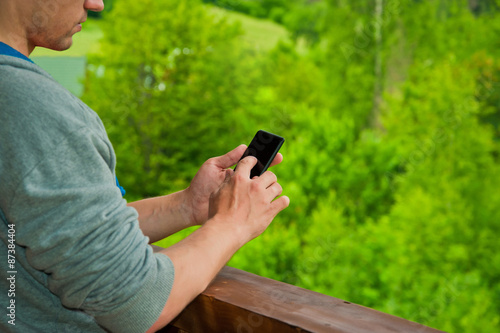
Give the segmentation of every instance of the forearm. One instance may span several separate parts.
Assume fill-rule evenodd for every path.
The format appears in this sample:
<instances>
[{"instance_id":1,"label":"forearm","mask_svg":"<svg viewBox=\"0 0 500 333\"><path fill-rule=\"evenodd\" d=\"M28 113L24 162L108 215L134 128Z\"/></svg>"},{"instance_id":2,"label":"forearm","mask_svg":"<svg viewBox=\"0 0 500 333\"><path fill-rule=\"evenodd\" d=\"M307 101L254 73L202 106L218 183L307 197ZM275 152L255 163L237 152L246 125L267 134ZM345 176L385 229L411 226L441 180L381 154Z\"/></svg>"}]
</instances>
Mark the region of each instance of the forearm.
<instances>
[{"instance_id":1,"label":"forearm","mask_svg":"<svg viewBox=\"0 0 500 333\"><path fill-rule=\"evenodd\" d=\"M139 215L139 225L144 235L150 238L150 243L155 242L193 225L192 220L191 207L188 206L184 190L164 196L152 198L129 203L127 205L136 209Z\"/></svg>"},{"instance_id":2,"label":"forearm","mask_svg":"<svg viewBox=\"0 0 500 333\"><path fill-rule=\"evenodd\" d=\"M245 242L241 241L242 237L236 227L232 228L215 219L211 219L201 228L182 241L168 248L160 251L170 257L175 267L175 277L173 286L167 302L158 320L155 324L148 332L153 332L166 325L173 319L199 294L205 289L215 276L231 257Z\"/></svg>"},{"instance_id":3,"label":"forearm","mask_svg":"<svg viewBox=\"0 0 500 333\"><path fill-rule=\"evenodd\" d=\"M199 229L179 243L161 251L171 259L175 270L174 283L161 315L147 332L154 332L167 324L174 318L200 293L204 290L222 267L241 246L259 235L266 229L278 212L287 207L290 201L286 196L276 199L281 193L282 189L273 173L267 171L261 176L250 180L250 170L258 161L253 157L249 157L242 160L237 171L232 176L227 177L219 189L210 199L209 214L210 219Z\"/></svg>"}]
</instances>

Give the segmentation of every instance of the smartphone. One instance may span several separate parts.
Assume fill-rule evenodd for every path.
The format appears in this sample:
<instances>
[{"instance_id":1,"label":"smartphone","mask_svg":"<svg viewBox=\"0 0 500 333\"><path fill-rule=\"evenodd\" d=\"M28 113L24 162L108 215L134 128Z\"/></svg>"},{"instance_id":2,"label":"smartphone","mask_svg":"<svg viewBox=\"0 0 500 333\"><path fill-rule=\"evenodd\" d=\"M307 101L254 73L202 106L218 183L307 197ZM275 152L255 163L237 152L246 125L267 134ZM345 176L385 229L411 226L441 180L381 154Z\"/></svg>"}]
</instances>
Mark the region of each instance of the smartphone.
<instances>
[{"instance_id":1,"label":"smartphone","mask_svg":"<svg viewBox=\"0 0 500 333\"><path fill-rule=\"evenodd\" d=\"M248 156L252 156L256 157L258 161L256 165L251 170L250 178L262 175L268 168L274 159L279 150L284 143L285 139L277 135L261 130L259 130L254 137L251 142L247 149L244 153L240 160Z\"/></svg>"}]
</instances>

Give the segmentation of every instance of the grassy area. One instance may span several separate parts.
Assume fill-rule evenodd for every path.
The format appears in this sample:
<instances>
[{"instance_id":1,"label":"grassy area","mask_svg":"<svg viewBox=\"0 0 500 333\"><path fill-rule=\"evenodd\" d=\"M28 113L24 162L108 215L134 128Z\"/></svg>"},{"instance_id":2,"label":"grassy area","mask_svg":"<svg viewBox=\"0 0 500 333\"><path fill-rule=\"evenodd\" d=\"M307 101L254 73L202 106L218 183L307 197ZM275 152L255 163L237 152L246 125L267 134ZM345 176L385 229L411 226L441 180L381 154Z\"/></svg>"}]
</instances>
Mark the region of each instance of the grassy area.
<instances>
[{"instance_id":1,"label":"grassy area","mask_svg":"<svg viewBox=\"0 0 500 333\"><path fill-rule=\"evenodd\" d=\"M287 39L288 35L286 29L272 21L259 19L242 14L225 10L217 7L212 7L211 10L216 16L227 16L229 22L240 22L245 33L242 37L243 41L256 49L265 51L273 48L280 39ZM83 25L82 31L74 35L72 48L61 52L37 47L31 55L33 57L55 56L70 57L74 57L85 56L90 53L99 52L99 41L103 35L99 20L89 18Z\"/></svg>"},{"instance_id":2,"label":"grassy area","mask_svg":"<svg viewBox=\"0 0 500 333\"><path fill-rule=\"evenodd\" d=\"M282 26L272 21L255 18L250 16L216 7L212 7L211 10L216 16L226 16L229 22L233 23L239 21L245 33L242 37L243 41L247 43L252 47L264 51L272 49L280 39L289 39L287 30Z\"/></svg>"}]
</instances>

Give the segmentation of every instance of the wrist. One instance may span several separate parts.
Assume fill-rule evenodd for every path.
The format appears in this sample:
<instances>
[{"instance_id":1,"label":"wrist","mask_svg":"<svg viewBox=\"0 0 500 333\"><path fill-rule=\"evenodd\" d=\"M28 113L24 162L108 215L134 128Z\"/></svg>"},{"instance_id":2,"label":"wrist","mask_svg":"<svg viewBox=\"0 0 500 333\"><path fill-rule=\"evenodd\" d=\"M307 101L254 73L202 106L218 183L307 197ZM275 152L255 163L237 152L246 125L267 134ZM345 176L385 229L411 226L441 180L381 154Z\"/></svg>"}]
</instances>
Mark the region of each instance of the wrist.
<instances>
[{"instance_id":1,"label":"wrist","mask_svg":"<svg viewBox=\"0 0 500 333\"><path fill-rule=\"evenodd\" d=\"M187 227L195 226L200 224L197 220L195 212L195 206L192 192L190 187L187 188L178 192L179 196L179 205L183 219L186 221Z\"/></svg>"},{"instance_id":2,"label":"wrist","mask_svg":"<svg viewBox=\"0 0 500 333\"><path fill-rule=\"evenodd\" d=\"M230 218L227 216L222 216L218 214L208 219L202 228L209 228L215 230L219 236L224 238L233 243L233 245L237 250L240 248L250 240L248 234L234 218Z\"/></svg>"}]
</instances>

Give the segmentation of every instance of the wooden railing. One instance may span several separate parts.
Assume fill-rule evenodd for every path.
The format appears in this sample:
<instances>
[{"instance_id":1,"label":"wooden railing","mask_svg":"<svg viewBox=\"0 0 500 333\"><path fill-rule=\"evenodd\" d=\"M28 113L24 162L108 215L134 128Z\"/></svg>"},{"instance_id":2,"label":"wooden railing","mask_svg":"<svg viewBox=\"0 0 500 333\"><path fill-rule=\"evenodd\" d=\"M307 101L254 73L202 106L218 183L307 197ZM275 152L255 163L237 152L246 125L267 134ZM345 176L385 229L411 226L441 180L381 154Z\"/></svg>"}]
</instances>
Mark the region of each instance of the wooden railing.
<instances>
[{"instance_id":1,"label":"wooden railing","mask_svg":"<svg viewBox=\"0 0 500 333\"><path fill-rule=\"evenodd\" d=\"M256 275L230 267L225 267L204 292L200 295L167 327L158 332L165 333L268 333L309 332L344 332L355 333L392 332L419 333L442 332L435 329L365 307L332 297Z\"/></svg>"}]
</instances>

